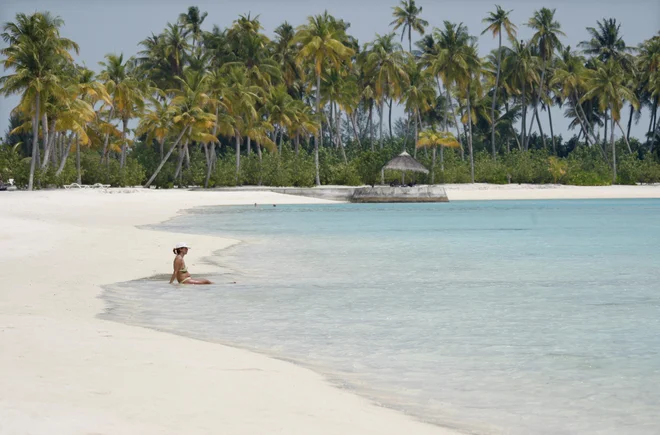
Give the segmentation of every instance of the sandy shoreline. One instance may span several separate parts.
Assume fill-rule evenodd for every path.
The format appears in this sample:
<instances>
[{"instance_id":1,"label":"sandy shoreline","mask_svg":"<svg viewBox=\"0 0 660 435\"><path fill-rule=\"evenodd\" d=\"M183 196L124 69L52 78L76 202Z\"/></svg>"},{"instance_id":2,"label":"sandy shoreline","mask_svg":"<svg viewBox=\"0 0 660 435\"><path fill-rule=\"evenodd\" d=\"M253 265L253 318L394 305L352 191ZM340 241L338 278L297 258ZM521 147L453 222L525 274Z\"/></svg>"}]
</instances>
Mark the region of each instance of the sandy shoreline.
<instances>
[{"instance_id":1,"label":"sandy shoreline","mask_svg":"<svg viewBox=\"0 0 660 435\"><path fill-rule=\"evenodd\" d=\"M442 434L450 431L415 421L400 413L373 405L363 398L331 386L319 375L302 367L242 350L102 320L95 317L105 307L99 297L102 285L169 272L172 244L183 238L194 246L187 266L195 273L212 272L211 266L202 264L203 258L235 242L228 239L136 229L137 225L151 224L164 221L183 209L206 205L300 203L322 203L314 199L280 195L267 192L201 192L118 189L107 192L90 190L74 191L11 192L0 197L0 242L6 247L0 261L1 278L0 305L0 434L244 434L267 433L298 434Z\"/></svg>"},{"instance_id":2,"label":"sandy shoreline","mask_svg":"<svg viewBox=\"0 0 660 435\"><path fill-rule=\"evenodd\" d=\"M203 263L204 258L237 242L231 239L137 229L137 226L165 221L181 210L198 206L242 204L325 203L317 199L281 195L264 191L204 192L113 189L68 191L10 192L0 194L0 242L5 248L0 258L0 434L212 434L220 433L243 434L265 433L300 434L442 434L450 431L417 422L404 415L372 404L367 400L330 386L320 375L300 367L251 352L102 320L94 317L104 309L100 286L170 272L172 244L184 239L194 246L187 264L194 273L213 273L213 266ZM469 185L447 185L450 200L489 199L610 198L660 198L660 186L621 186L589 188Z\"/></svg>"}]
</instances>

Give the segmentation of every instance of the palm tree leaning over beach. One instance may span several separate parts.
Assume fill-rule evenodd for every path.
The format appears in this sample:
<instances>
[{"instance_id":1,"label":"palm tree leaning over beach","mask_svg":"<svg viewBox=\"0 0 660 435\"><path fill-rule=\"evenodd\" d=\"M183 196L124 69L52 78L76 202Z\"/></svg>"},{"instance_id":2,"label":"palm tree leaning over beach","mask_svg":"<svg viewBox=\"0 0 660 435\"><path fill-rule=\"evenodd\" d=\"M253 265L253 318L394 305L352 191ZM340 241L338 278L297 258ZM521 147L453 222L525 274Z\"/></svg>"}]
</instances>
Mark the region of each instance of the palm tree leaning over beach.
<instances>
[{"instance_id":1,"label":"palm tree leaning over beach","mask_svg":"<svg viewBox=\"0 0 660 435\"><path fill-rule=\"evenodd\" d=\"M515 40L517 28L510 20L509 15L512 11L506 11L497 4L495 12L490 12L488 16L481 21L489 25L482 31L482 35L488 32L492 33L494 37L498 37L497 63L496 78L493 94L491 108L491 147L493 161L496 157L495 134L495 110L497 103L497 98L500 81L502 54L502 31L504 30L510 40Z\"/></svg>"}]
</instances>

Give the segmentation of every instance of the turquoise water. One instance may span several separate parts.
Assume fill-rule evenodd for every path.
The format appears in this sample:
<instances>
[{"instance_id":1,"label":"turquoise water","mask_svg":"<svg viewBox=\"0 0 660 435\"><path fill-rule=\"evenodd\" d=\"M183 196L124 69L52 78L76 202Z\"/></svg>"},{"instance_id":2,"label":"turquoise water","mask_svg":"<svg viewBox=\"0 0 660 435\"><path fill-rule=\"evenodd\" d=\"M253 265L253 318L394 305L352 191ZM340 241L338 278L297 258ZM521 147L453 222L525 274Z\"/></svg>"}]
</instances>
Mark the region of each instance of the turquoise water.
<instances>
[{"instance_id":1,"label":"turquoise water","mask_svg":"<svg viewBox=\"0 0 660 435\"><path fill-rule=\"evenodd\" d=\"M334 383L428 422L476 434L659 434L660 426L660 200L593 200L589 201L463 202L444 204L223 207L196 209L157 227L171 231L214 234L240 239L244 242L213 259L231 272L211 278L219 283L208 287L184 288L168 286L164 277L114 285L106 289L107 318L246 348L300 363L325 374Z\"/></svg>"}]
</instances>

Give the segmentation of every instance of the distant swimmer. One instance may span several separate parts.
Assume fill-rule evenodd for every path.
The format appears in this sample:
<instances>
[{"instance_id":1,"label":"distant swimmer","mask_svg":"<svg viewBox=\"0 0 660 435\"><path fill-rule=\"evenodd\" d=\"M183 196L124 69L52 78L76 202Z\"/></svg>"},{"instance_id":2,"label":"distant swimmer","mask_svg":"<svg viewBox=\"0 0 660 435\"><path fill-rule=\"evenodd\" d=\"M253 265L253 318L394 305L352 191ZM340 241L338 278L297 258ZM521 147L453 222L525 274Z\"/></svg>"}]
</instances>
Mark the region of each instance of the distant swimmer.
<instances>
[{"instance_id":1,"label":"distant swimmer","mask_svg":"<svg viewBox=\"0 0 660 435\"><path fill-rule=\"evenodd\" d=\"M190 248L186 243L178 243L173 250L175 257L173 265L174 270L170 282L171 285L175 279L182 284L213 284L209 280L203 279L193 279L190 274L184 261L184 257L188 252Z\"/></svg>"}]
</instances>

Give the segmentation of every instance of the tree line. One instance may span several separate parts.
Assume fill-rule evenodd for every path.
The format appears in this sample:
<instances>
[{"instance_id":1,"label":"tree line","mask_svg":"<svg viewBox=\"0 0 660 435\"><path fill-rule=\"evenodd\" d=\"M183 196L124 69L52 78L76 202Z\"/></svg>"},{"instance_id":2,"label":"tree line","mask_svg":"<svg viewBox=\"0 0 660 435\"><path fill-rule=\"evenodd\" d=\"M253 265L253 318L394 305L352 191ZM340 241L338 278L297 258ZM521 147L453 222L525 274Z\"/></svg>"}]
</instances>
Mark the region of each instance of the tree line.
<instances>
[{"instance_id":1,"label":"tree line","mask_svg":"<svg viewBox=\"0 0 660 435\"><path fill-rule=\"evenodd\" d=\"M324 11L296 27L285 21L275 29L273 39L266 36L258 16L241 15L227 28L201 29L207 14L192 6L159 34L142 39L138 55L126 59L121 53L106 54L97 73L73 61L80 47L60 34L64 21L48 12L17 14L13 22L4 23L2 37L6 45L0 51L7 75L0 78L0 90L4 95L19 94L22 100L12 112L9 129L0 152L0 176L20 178L29 190L38 185L83 179L114 184L198 185L364 183L384 182L392 175L380 172L380 165L405 149L432 169L421 181L562 182L592 184L660 181L659 151L660 133L657 117L660 90L660 32L633 48L625 44L616 18L605 19L588 28L590 39L573 48L562 43L564 35L553 9L540 8L524 25L535 31L529 40L520 40L509 12L498 6L484 17L482 32L498 39L498 48L481 58L474 35L461 23L446 21L432 29L414 0L405 0L393 8L392 31L363 44L350 34L350 24ZM568 141L553 131L552 107L560 107L576 133ZM645 109L651 117L645 138L632 138L629 131ZM392 121L392 109L398 105L404 108L405 117ZM550 132L544 132L540 117L547 116Z\"/></svg>"}]
</instances>

